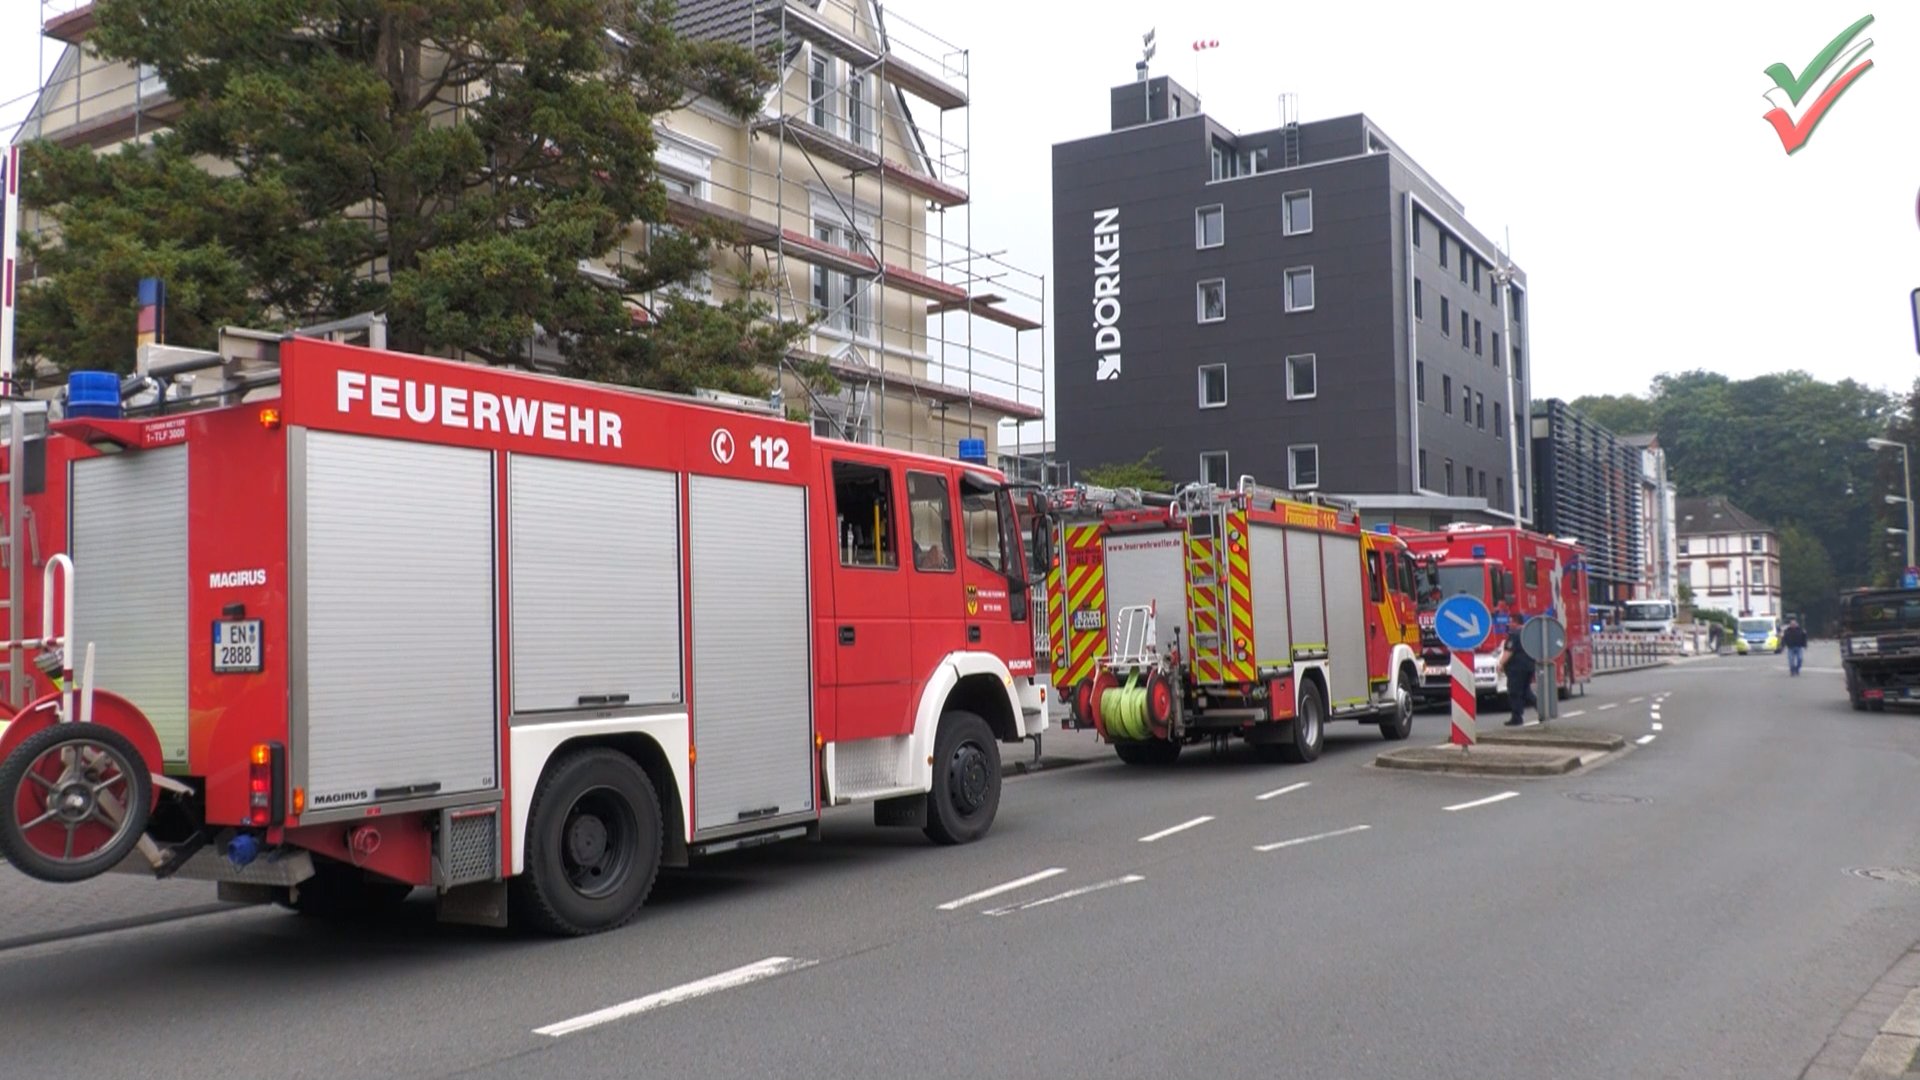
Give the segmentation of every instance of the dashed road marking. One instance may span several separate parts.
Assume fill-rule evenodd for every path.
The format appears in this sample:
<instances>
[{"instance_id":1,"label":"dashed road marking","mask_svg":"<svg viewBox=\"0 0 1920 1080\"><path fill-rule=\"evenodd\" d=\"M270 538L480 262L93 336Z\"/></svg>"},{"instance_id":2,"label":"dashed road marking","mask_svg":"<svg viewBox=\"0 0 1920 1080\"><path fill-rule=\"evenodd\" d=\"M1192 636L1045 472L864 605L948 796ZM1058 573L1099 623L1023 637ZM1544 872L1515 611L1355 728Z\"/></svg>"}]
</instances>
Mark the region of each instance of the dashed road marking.
<instances>
[{"instance_id":1,"label":"dashed road marking","mask_svg":"<svg viewBox=\"0 0 1920 1080\"><path fill-rule=\"evenodd\" d=\"M984 914L990 916L1001 916L1024 911L1118 886L1135 883L1145 880L1143 876L1135 874L1129 874L1121 877L1073 889L1046 897L1015 905L986 910Z\"/></svg>"},{"instance_id":2,"label":"dashed road marking","mask_svg":"<svg viewBox=\"0 0 1920 1080\"><path fill-rule=\"evenodd\" d=\"M1657 737L1652 734L1648 734L1637 739L1636 742L1640 745L1646 745L1652 742Z\"/></svg>"},{"instance_id":3,"label":"dashed road marking","mask_svg":"<svg viewBox=\"0 0 1920 1080\"><path fill-rule=\"evenodd\" d=\"M1636 696L1628 700L1629 704L1639 703L1647 699L1643 696Z\"/></svg>"},{"instance_id":4,"label":"dashed road marking","mask_svg":"<svg viewBox=\"0 0 1920 1080\"><path fill-rule=\"evenodd\" d=\"M1264 853L1326 839L1370 830L1370 825L1362 824L1345 828L1263 845L1256 845L1254 850Z\"/></svg>"},{"instance_id":5,"label":"dashed road marking","mask_svg":"<svg viewBox=\"0 0 1920 1080\"><path fill-rule=\"evenodd\" d=\"M1500 802L1518 797L1520 793L1516 791L1507 791L1502 793L1477 800L1445 807L1446 811L1456 811L1474 808Z\"/></svg>"},{"instance_id":6,"label":"dashed road marking","mask_svg":"<svg viewBox=\"0 0 1920 1080\"><path fill-rule=\"evenodd\" d=\"M1598 711L1606 711L1617 708L1619 707L1618 703L1612 703L1599 706Z\"/></svg>"},{"instance_id":7,"label":"dashed road marking","mask_svg":"<svg viewBox=\"0 0 1920 1080\"><path fill-rule=\"evenodd\" d=\"M1586 714L1586 709L1570 711L1562 714L1562 718L1569 719L1581 716Z\"/></svg>"},{"instance_id":8,"label":"dashed road marking","mask_svg":"<svg viewBox=\"0 0 1920 1080\"><path fill-rule=\"evenodd\" d=\"M647 1013L668 1006L786 974L814 965L816 961L776 956L639 998L535 1029L533 1034L554 1037L567 1035L613 1021Z\"/></svg>"},{"instance_id":9,"label":"dashed road marking","mask_svg":"<svg viewBox=\"0 0 1920 1080\"><path fill-rule=\"evenodd\" d=\"M1064 868L1054 867L985 889L939 905L937 910L952 911L975 902L986 899L1036 883L1064 873Z\"/></svg>"},{"instance_id":10,"label":"dashed road marking","mask_svg":"<svg viewBox=\"0 0 1920 1080\"><path fill-rule=\"evenodd\" d=\"M1663 730L1663 723L1656 721L1651 724L1652 730L1657 732Z\"/></svg>"},{"instance_id":11,"label":"dashed road marking","mask_svg":"<svg viewBox=\"0 0 1920 1080\"><path fill-rule=\"evenodd\" d=\"M1305 788L1310 786L1311 781L1301 781L1282 788L1270 791L1256 796L1257 801L1264 801Z\"/></svg>"},{"instance_id":12,"label":"dashed road marking","mask_svg":"<svg viewBox=\"0 0 1920 1080\"><path fill-rule=\"evenodd\" d=\"M1201 825L1215 819L1210 815L1203 815L1183 823L1140 837L1139 842L1150 843Z\"/></svg>"}]
</instances>

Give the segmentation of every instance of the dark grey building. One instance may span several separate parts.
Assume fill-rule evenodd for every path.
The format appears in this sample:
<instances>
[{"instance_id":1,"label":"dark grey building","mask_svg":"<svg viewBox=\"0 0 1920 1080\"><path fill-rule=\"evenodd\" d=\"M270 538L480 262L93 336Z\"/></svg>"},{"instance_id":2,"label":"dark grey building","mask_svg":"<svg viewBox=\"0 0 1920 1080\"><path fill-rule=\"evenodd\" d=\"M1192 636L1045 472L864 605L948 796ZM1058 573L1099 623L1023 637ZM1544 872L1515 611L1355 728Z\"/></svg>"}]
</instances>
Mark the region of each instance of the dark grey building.
<instances>
[{"instance_id":1,"label":"dark grey building","mask_svg":"<svg viewBox=\"0 0 1920 1080\"><path fill-rule=\"evenodd\" d=\"M1526 328L1526 277L1466 220L1462 206L1362 114L1237 135L1199 111L1197 99L1172 79L1143 77L1112 91L1112 131L1053 149L1055 426L1059 457L1081 476L1090 466L1135 460L1154 448L1170 478L1232 483L1249 474L1263 484L1355 497L1369 521L1393 520L1423 526L1453 520L1530 519L1527 432L1530 361Z\"/></svg>"},{"instance_id":2,"label":"dark grey building","mask_svg":"<svg viewBox=\"0 0 1920 1080\"><path fill-rule=\"evenodd\" d=\"M1642 570L1647 561L1642 448L1602 427L1559 399L1548 399L1534 404L1531 431L1535 462L1534 477L1538 528L1545 533L1581 541L1588 565L1589 599L1598 603L1616 603L1641 596Z\"/></svg>"}]
</instances>

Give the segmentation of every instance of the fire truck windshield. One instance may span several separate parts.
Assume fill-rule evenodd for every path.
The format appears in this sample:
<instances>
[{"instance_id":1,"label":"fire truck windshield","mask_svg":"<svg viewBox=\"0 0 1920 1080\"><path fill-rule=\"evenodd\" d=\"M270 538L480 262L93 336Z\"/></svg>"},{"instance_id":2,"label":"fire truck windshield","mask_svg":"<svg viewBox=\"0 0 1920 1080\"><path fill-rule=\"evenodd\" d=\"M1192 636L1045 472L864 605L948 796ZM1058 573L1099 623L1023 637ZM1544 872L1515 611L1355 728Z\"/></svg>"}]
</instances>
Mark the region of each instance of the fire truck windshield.
<instances>
[{"instance_id":1,"label":"fire truck windshield","mask_svg":"<svg viewBox=\"0 0 1920 1080\"><path fill-rule=\"evenodd\" d=\"M1455 595L1472 595L1486 602L1485 571L1481 565L1442 565L1437 567L1437 587L1431 584L1422 592L1422 610L1434 610L1443 598Z\"/></svg>"}]
</instances>

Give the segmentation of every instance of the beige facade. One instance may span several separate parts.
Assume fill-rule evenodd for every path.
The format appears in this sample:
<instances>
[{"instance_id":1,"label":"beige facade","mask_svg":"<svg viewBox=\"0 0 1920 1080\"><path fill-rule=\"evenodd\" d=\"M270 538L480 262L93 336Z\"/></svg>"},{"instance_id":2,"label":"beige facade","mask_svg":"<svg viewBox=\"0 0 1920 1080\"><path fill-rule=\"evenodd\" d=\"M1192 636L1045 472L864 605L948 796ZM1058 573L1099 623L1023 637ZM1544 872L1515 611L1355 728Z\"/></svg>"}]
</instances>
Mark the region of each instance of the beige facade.
<instances>
[{"instance_id":1,"label":"beige facade","mask_svg":"<svg viewBox=\"0 0 1920 1080\"><path fill-rule=\"evenodd\" d=\"M817 433L952 456L962 439L981 439L992 461L1005 429L1043 417L1042 279L973 250L966 184L967 53L864 0L706 0L681 3L681 32L773 48L786 62L759 115L745 123L704 99L658 118L659 164L678 227L715 220L728 224L733 241L715 253L711 274L677 295L630 297L640 322L659 304L727 298L749 279L776 319L810 323L794 359L826 362L840 384L837 394L814 393L789 371L780 379L786 407L812 418ZM94 57L84 45L94 23L90 3L50 4L45 33L67 44L20 136L107 149L166 126L181 110L157 76ZM635 228L609 263L645 251L647 229ZM602 266L582 266L583 274L612 282Z\"/></svg>"}]
</instances>

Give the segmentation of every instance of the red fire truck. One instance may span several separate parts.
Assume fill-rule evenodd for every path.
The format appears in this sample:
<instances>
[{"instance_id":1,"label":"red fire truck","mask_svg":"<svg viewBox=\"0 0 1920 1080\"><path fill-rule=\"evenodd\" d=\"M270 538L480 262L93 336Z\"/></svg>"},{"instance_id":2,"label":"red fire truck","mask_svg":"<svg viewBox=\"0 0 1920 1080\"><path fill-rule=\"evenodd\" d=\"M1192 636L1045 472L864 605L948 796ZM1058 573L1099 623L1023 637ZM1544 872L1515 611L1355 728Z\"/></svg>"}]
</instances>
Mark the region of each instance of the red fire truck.
<instances>
[{"instance_id":1,"label":"red fire truck","mask_svg":"<svg viewBox=\"0 0 1920 1080\"><path fill-rule=\"evenodd\" d=\"M1392 529L1408 545L1420 567L1420 617L1424 674L1420 692L1423 702L1446 700L1450 692L1449 654L1432 630L1434 610L1444 597L1466 593L1480 598L1494 614L1494 631L1475 655L1475 683L1480 697L1504 696L1507 684L1497 662L1509 627L1544 614L1565 623L1568 646L1555 677L1558 696L1567 698L1577 684L1582 694L1593 672L1592 632L1587 608L1588 578L1580 544L1515 527L1457 524L1438 531Z\"/></svg>"},{"instance_id":2,"label":"red fire truck","mask_svg":"<svg viewBox=\"0 0 1920 1080\"><path fill-rule=\"evenodd\" d=\"M1020 521L1040 508L983 466L813 438L806 425L678 398L294 337L277 343L273 374L222 381L228 391L274 383L278 395L168 416L63 418L33 433L31 405L15 402L8 465L14 576L13 692L27 698L0 739L0 854L40 880L76 882L115 868L218 881L221 895L317 911L372 906L430 885L447 920L502 925L508 909L548 932L577 934L618 926L636 914L663 863L816 834L824 807L871 801L879 824L919 827L941 844L974 841L992 825L1001 793L1000 747L1045 729L1026 576L1030 557L1050 558L1042 529L1027 551Z\"/></svg>"},{"instance_id":3,"label":"red fire truck","mask_svg":"<svg viewBox=\"0 0 1920 1080\"><path fill-rule=\"evenodd\" d=\"M1319 756L1327 719L1355 719L1378 724L1386 739L1409 736L1418 680L1414 564L1403 543L1390 535L1362 531L1353 514L1326 500L1306 501L1245 482L1236 491L1196 485L1170 497L1082 488L1053 493L1049 501L1059 521L1060 558L1049 575L1049 649L1054 682L1071 706L1069 725L1095 728L1129 764L1170 764L1185 744L1220 735L1240 734L1268 757L1303 763Z\"/></svg>"}]
</instances>

